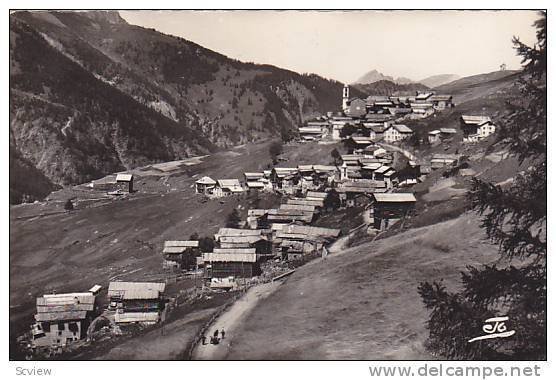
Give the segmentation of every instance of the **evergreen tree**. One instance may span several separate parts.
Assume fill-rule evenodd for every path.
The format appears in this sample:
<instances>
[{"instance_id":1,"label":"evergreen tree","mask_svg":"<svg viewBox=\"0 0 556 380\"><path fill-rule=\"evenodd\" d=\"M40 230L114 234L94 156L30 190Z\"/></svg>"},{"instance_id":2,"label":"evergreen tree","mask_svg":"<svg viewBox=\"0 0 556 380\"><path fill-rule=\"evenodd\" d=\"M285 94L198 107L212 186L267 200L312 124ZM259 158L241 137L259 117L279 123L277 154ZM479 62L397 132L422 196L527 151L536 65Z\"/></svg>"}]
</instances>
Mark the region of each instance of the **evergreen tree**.
<instances>
[{"instance_id":1,"label":"evergreen tree","mask_svg":"<svg viewBox=\"0 0 556 380\"><path fill-rule=\"evenodd\" d=\"M341 164L341 156L337 148L334 148L331 152L331 156L333 160L333 163L338 166Z\"/></svg>"},{"instance_id":2,"label":"evergreen tree","mask_svg":"<svg viewBox=\"0 0 556 380\"><path fill-rule=\"evenodd\" d=\"M482 217L482 226L491 240L499 246L501 256L506 259L506 267L500 263L479 268L470 267L462 274L463 290L459 292L449 292L440 282L422 283L418 289L427 308L431 310L428 326L430 335L426 345L432 352L451 359L484 360L500 359L511 360L546 360L546 251L547 182L546 161L546 16L543 12L540 19L536 22L538 43L531 47L527 46L514 37L513 41L519 55L523 58L523 72L519 81L521 96L509 104L510 114L499 128L498 143L505 145L527 169L517 175L511 185L505 188L494 184L475 179L468 196L473 207ZM484 320L495 316L508 316L507 330L516 330L515 334L508 338L489 339L468 343L469 339L483 334L482 327Z\"/></svg>"},{"instance_id":3,"label":"evergreen tree","mask_svg":"<svg viewBox=\"0 0 556 380\"><path fill-rule=\"evenodd\" d=\"M238 228L239 224L241 221L241 219L239 213L237 209L234 209L228 216L226 224L226 227L233 228Z\"/></svg>"}]
</instances>

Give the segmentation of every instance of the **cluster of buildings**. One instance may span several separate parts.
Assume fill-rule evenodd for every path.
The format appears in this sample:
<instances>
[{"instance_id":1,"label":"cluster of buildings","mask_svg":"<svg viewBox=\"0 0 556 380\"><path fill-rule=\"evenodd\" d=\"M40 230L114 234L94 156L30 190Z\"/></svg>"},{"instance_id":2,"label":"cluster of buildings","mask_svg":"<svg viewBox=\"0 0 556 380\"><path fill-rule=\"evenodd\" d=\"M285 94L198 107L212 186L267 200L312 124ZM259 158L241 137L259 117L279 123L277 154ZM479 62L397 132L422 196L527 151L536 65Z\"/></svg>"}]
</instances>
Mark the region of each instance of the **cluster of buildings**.
<instances>
[{"instance_id":1,"label":"cluster of buildings","mask_svg":"<svg viewBox=\"0 0 556 380\"><path fill-rule=\"evenodd\" d=\"M98 295L102 288L99 284L94 286L89 291L80 293L46 294L36 299L36 313L34 317L35 321L31 327L31 348L62 348L87 337L94 331L95 322L102 320L117 325L133 323L150 324L157 323L161 318L165 305L164 292L166 283L132 282L124 282L114 281L109 284L107 297L109 304L107 310L101 310L98 300Z\"/></svg>"},{"instance_id":2,"label":"cluster of buildings","mask_svg":"<svg viewBox=\"0 0 556 380\"><path fill-rule=\"evenodd\" d=\"M436 94L432 92L417 92L415 96L370 96L365 99L349 98L349 88L346 84L343 89L342 106L342 111L335 114L332 111L309 122L299 128L299 134L302 141L339 140L351 140L348 144L357 146L358 142L379 141L390 143L403 140L413 135L414 131L403 123L403 120L429 117L435 113L454 106L452 96ZM461 115L460 120L460 128L462 132L464 144L477 142L493 134L496 128L489 116L479 116ZM428 141L433 144L452 138L458 134L457 128L442 128L428 132Z\"/></svg>"},{"instance_id":3,"label":"cluster of buildings","mask_svg":"<svg viewBox=\"0 0 556 380\"><path fill-rule=\"evenodd\" d=\"M342 103L342 112L335 114L331 112L307 123L299 128L299 133L302 140L307 141L313 141L326 139L333 140L341 140L347 136L341 131L348 125L357 129L357 135L371 138L373 141L382 140L386 142L393 142L402 140L410 136L413 132L410 128L400 122L404 120L428 117L434 113L454 106L451 95L438 95L432 92L417 92L415 96L369 96L365 99L355 98L350 98L349 91L349 86L345 85L343 90Z\"/></svg>"}]
</instances>

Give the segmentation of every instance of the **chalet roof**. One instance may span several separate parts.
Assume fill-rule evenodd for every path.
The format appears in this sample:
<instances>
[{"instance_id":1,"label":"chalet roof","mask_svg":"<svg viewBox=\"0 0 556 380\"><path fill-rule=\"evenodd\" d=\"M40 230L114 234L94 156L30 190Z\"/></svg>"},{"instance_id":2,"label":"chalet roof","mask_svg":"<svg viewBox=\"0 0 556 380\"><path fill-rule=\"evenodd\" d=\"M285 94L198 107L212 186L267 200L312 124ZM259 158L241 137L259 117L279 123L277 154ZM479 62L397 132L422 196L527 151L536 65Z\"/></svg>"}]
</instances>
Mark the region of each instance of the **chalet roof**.
<instances>
[{"instance_id":1,"label":"chalet roof","mask_svg":"<svg viewBox=\"0 0 556 380\"><path fill-rule=\"evenodd\" d=\"M214 248L212 253L217 254L235 255L242 254L255 254L257 249L253 248Z\"/></svg>"},{"instance_id":2,"label":"chalet roof","mask_svg":"<svg viewBox=\"0 0 556 380\"><path fill-rule=\"evenodd\" d=\"M435 153L437 154L433 154L432 159L440 159L447 160L445 159L452 160L457 160L459 157L459 155L455 154L451 154Z\"/></svg>"},{"instance_id":3,"label":"chalet roof","mask_svg":"<svg viewBox=\"0 0 556 380\"><path fill-rule=\"evenodd\" d=\"M133 175L128 173L118 173L116 177L116 182L131 182L133 179Z\"/></svg>"},{"instance_id":4,"label":"chalet roof","mask_svg":"<svg viewBox=\"0 0 556 380\"><path fill-rule=\"evenodd\" d=\"M248 181L246 184L248 188L264 188L264 184L263 182L253 181Z\"/></svg>"},{"instance_id":5,"label":"chalet roof","mask_svg":"<svg viewBox=\"0 0 556 380\"><path fill-rule=\"evenodd\" d=\"M376 170L381 167L382 167L382 164L377 162L378 163L372 163L366 164L366 165L362 167L362 169L369 170Z\"/></svg>"},{"instance_id":6,"label":"chalet roof","mask_svg":"<svg viewBox=\"0 0 556 380\"><path fill-rule=\"evenodd\" d=\"M141 282L133 282L113 281L109 283L108 294L109 297L115 296L119 296L125 299L152 299L150 298L144 298L147 297L152 297L156 291L157 295L155 297L156 299L165 289L165 283ZM139 297L137 298L129 298L131 297Z\"/></svg>"},{"instance_id":7,"label":"chalet roof","mask_svg":"<svg viewBox=\"0 0 556 380\"><path fill-rule=\"evenodd\" d=\"M380 121L388 121L393 119L391 118L393 118L391 114L367 114L365 117L365 119L369 120Z\"/></svg>"},{"instance_id":8,"label":"chalet roof","mask_svg":"<svg viewBox=\"0 0 556 380\"><path fill-rule=\"evenodd\" d=\"M384 181L368 180L358 180L356 181L347 181L343 182L338 186L337 191L340 193L372 193L377 191L377 189L386 188L386 185Z\"/></svg>"},{"instance_id":9,"label":"chalet roof","mask_svg":"<svg viewBox=\"0 0 556 380\"><path fill-rule=\"evenodd\" d=\"M245 178L250 179L260 179L264 177L264 173L262 172L245 172L244 174Z\"/></svg>"},{"instance_id":10,"label":"chalet roof","mask_svg":"<svg viewBox=\"0 0 556 380\"><path fill-rule=\"evenodd\" d=\"M410 105L412 109L421 109L432 108L433 106L433 104L431 103L411 103L411 105Z\"/></svg>"},{"instance_id":11,"label":"chalet roof","mask_svg":"<svg viewBox=\"0 0 556 380\"><path fill-rule=\"evenodd\" d=\"M288 225L283 228L281 232L287 234L303 234L309 236L315 236L333 238L338 237L341 231L340 229L324 228L320 227L295 225L291 224L293 225Z\"/></svg>"},{"instance_id":12,"label":"chalet roof","mask_svg":"<svg viewBox=\"0 0 556 380\"><path fill-rule=\"evenodd\" d=\"M338 170L336 166L328 165L313 165L313 169L318 173L333 172Z\"/></svg>"},{"instance_id":13,"label":"chalet roof","mask_svg":"<svg viewBox=\"0 0 556 380\"><path fill-rule=\"evenodd\" d=\"M432 95L430 99L432 101L448 101L452 99L452 96L450 95L442 95L438 94L440 95Z\"/></svg>"},{"instance_id":14,"label":"chalet roof","mask_svg":"<svg viewBox=\"0 0 556 380\"><path fill-rule=\"evenodd\" d=\"M301 205L311 205L317 207L323 207L323 200L310 199L302 198L294 198L292 199L288 199L287 202L288 204Z\"/></svg>"},{"instance_id":15,"label":"chalet roof","mask_svg":"<svg viewBox=\"0 0 556 380\"><path fill-rule=\"evenodd\" d=\"M84 304L88 304L93 305L95 301L95 296L88 292L84 293L74 293L52 294L48 294L43 296L36 299L36 306L54 306L65 305Z\"/></svg>"},{"instance_id":16,"label":"chalet roof","mask_svg":"<svg viewBox=\"0 0 556 380\"><path fill-rule=\"evenodd\" d=\"M375 170L375 173L382 174L386 173L388 171L392 169L388 166L384 165Z\"/></svg>"},{"instance_id":17,"label":"chalet roof","mask_svg":"<svg viewBox=\"0 0 556 380\"><path fill-rule=\"evenodd\" d=\"M491 122L491 118L488 116L480 116L462 115L461 118L464 123L468 125L475 125L479 126L489 122Z\"/></svg>"},{"instance_id":18,"label":"chalet roof","mask_svg":"<svg viewBox=\"0 0 556 380\"><path fill-rule=\"evenodd\" d=\"M179 241L165 241L164 243L164 247L181 247L192 248L199 247L199 241L195 240L181 240Z\"/></svg>"},{"instance_id":19,"label":"chalet roof","mask_svg":"<svg viewBox=\"0 0 556 380\"><path fill-rule=\"evenodd\" d=\"M300 171L311 171L313 170L313 166L311 165L298 165L297 169Z\"/></svg>"},{"instance_id":20,"label":"chalet roof","mask_svg":"<svg viewBox=\"0 0 556 380\"><path fill-rule=\"evenodd\" d=\"M156 289L134 289L130 290L127 290L121 294L121 298L125 300L151 300L159 298L160 294L160 291Z\"/></svg>"},{"instance_id":21,"label":"chalet roof","mask_svg":"<svg viewBox=\"0 0 556 380\"><path fill-rule=\"evenodd\" d=\"M238 179L219 179L218 181L217 179L218 186L221 188L228 189L233 192L242 192L243 190L240 183Z\"/></svg>"},{"instance_id":22,"label":"chalet roof","mask_svg":"<svg viewBox=\"0 0 556 380\"><path fill-rule=\"evenodd\" d=\"M373 142L369 137L359 136L351 136L351 139L354 143L359 144L372 144Z\"/></svg>"},{"instance_id":23,"label":"chalet roof","mask_svg":"<svg viewBox=\"0 0 556 380\"><path fill-rule=\"evenodd\" d=\"M78 310L76 311L50 312L38 313L35 315L35 319L37 322L50 321L78 320L82 320L86 318L87 314L87 311Z\"/></svg>"},{"instance_id":24,"label":"chalet roof","mask_svg":"<svg viewBox=\"0 0 556 380\"><path fill-rule=\"evenodd\" d=\"M253 263L257 261L257 255L254 253L231 254L223 253L205 253L204 258L204 262L249 262Z\"/></svg>"},{"instance_id":25,"label":"chalet roof","mask_svg":"<svg viewBox=\"0 0 556 380\"><path fill-rule=\"evenodd\" d=\"M236 244L243 243L252 244L259 241L263 240L267 240L264 236L252 235L250 236L221 236L219 240L222 243L238 243ZM224 253L226 252L221 252Z\"/></svg>"},{"instance_id":26,"label":"chalet roof","mask_svg":"<svg viewBox=\"0 0 556 380\"><path fill-rule=\"evenodd\" d=\"M316 206L312 205L308 205L288 204L281 204L279 208L279 209L286 210L294 210L303 211L314 212Z\"/></svg>"},{"instance_id":27,"label":"chalet roof","mask_svg":"<svg viewBox=\"0 0 556 380\"><path fill-rule=\"evenodd\" d=\"M432 135L437 135L441 133L441 131L439 130L435 130L431 131L427 134Z\"/></svg>"},{"instance_id":28,"label":"chalet roof","mask_svg":"<svg viewBox=\"0 0 556 380\"><path fill-rule=\"evenodd\" d=\"M223 227L225 228L220 228L217 234L215 234L215 238L218 240L220 237L225 236L262 236L265 232L265 230L261 229L241 229L231 228ZM269 211L271 210L266 210Z\"/></svg>"},{"instance_id":29,"label":"chalet roof","mask_svg":"<svg viewBox=\"0 0 556 380\"><path fill-rule=\"evenodd\" d=\"M92 293L96 293L102 289L102 286L97 284L95 285L89 289L89 292Z\"/></svg>"},{"instance_id":30,"label":"chalet roof","mask_svg":"<svg viewBox=\"0 0 556 380\"><path fill-rule=\"evenodd\" d=\"M159 319L159 312L125 312L123 313L115 313L115 323L122 323L143 322L152 322L156 323Z\"/></svg>"},{"instance_id":31,"label":"chalet roof","mask_svg":"<svg viewBox=\"0 0 556 380\"><path fill-rule=\"evenodd\" d=\"M326 198L327 194L326 192L320 192L312 191L308 191L306 195L306 198L313 198L320 199L324 200Z\"/></svg>"},{"instance_id":32,"label":"chalet roof","mask_svg":"<svg viewBox=\"0 0 556 380\"><path fill-rule=\"evenodd\" d=\"M391 126L396 129L400 133L412 133L414 132L410 128L405 125L401 124L395 124Z\"/></svg>"},{"instance_id":33,"label":"chalet roof","mask_svg":"<svg viewBox=\"0 0 556 380\"><path fill-rule=\"evenodd\" d=\"M198 184L211 185L216 185L216 181L209 177L207 176L205 176L195 182Z\"/></svg>"},{"instance_id":34,"label":"chalet roof","mask_svg":"<svg viewBox=\"0 0 556 380\"><path fill-rule=\"evenodd\" d=\"M413 193L374 193L373 196L377 202L385 203L394 202L396 203L401 202L407 202L409 203L416 202L416 199Z\"/></svg>"},{"instance_id":35,"label":"chalet roof","mask_svg":"<svg viewBox=\"0 0 556 380\"><path fill-rule=\"evenodd\" d=\"M456 134L457 132L458 131L454 128L440 128L440 132L446 134Z\"/></svg>"},{"instance_id":36,"label":"chalet roof","mask_svg":"<svg viewBox=\"0 0 556 380\"><path fill-rule=\"evenodd\" d=\"M302 134L322 134L323 132L322 128L320 127L311 127L307 126L309 127L299 127L299 133Z\"/></svg>"},{"instance_id":37,"label":"chalet roof","mask_svg":"<svg viewBox=\"0 0 556 380\"><path fill-rule=\"evenodd\" d=\"M417 95L415 97L416 100L426 100L434 94L430 92L426 92L424 93L420 93Z\"/></svg>"}]
</instances>

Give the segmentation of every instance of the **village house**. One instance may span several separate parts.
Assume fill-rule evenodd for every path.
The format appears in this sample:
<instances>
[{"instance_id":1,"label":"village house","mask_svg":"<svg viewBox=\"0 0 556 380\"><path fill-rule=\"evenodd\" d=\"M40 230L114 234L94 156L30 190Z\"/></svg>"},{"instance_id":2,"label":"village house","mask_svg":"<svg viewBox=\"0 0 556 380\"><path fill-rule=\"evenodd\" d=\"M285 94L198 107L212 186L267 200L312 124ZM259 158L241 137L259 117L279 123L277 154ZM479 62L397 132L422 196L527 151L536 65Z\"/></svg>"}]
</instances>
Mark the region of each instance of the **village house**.
<instances>
[{"instance_id":1,"label":"village house","mask_svg":"<svg viewBox=\"0 0 556 380\"><path fill-rule=\"evenodd\" d=\"M272 209L268 211L267 218L268 222L273 223L293 223L297 222L305 224L309 224L314 220L315 216L315 212L309 211L304 211L302 207L300 208L296 206L301 206L303 205L292 205L297 207L293 209Z\"/></svg>"},{"instance_id":2,"label":"village house","mask_svg":"<svg viewBox=\"0 0 556 380\"><path fill-rule=\"evenodd\" d=\"M205 271L205 278L225 278L229 277L240 278L249 278L257 276L261 274L261 270L259 260L254 248L250 248L246 249L238 249L233 253L226 252L226 253L204 253Z\"/></svg>"},{"instance_id":3,"label":"village house","mask_svg":"<svg viewBox=\"0 0 556 380\"><path fill-rule=\"evenodd\" d=\"M288 193L293 192L293 187L296 183L298 179L297 177L298 173L298 168L278 168L276 167L271 170L270 180L272 183L275 190L279 189L284 191Z\"/></svg>"},{"instance_id":4,"label":"village house","mask_svg":"<svg viewBox=\"0 0 556 380\"><path fill-rule=\"evenodd\" d=\"M364 122L371 123L381 123L390 122L394 120L395 119L395 115L390 114L388 110L387 111L386 109L384 113L368 113L365 117L365 118Z\"/></svg>"},{"instance_id":5,"label":"village house","mask_svg":"<svg viewBox=\"0 0 556 380\"><path fill-rule=\"evenodd\" d=\"M412 118L423 118L433 115L435 110L434 110L432 103L420 103L414 102L416 103L411 103L412 114L411 115Z\"/></svg>"},{"instance_id":6,"label":"village house","mask_svg":"<svg viewBox=\"0 0 556 380\"><path fill-rule=\"evenodd\" d=\"M216 253L235 253L231 250L249 248L254 248L256 253L261 256L264 256L272 254L272 242L265 236L250 235L252 236L221 236L219 240L220 248L214 248L213 252Z\"/></svg>"},{"instance_id":7,"label":"village house","mask_svg":"<svg viewBox=\"0 0 556 380\"><path fill-rule=\"evenodd\" d=\"M417 201L413 193L373 193L372 197L373 201L371 211L371 215L373 219L373 227L378 230L384 230L386 229L398 220L411 214Z\"/></svg>"},{"instance_id":8,"label":"village house","mask_svg":"<svg viewBox=\"0 0 556 380\"><path fill-rule=\"evenodd\" d=\"M414 99L414 103L420 103L420 104L424 103L428 103L430 102L432 97L434 94L431 92L417 92L417 93Z\"/></svg>"},{"instance_id":9,"label":"village house","mask_svg":"<svg viewBox=\"0 0 556 380\"><path fill-rule=\"evenodd\" d=\"M404 125L400 124L393 124L384 130L384 141L388 143L399 141L404 139L412 135L413 131L408 127Z\"/></svg>"},{"instance_id":10,"label":"village house","mask_svg":"<svg viewBox=\"0 0 556 380\"><path fill-rule=\"evenodd\" d=\"M368 137L358 136L352 136L346 140L345 144L349 153L351 154L353 153L357 153L361 151L365 148L371 145L375 145L372 139Z\"/></svg>"},{"instance_id":11,"label":"village house","mask_svg":"<svg viewBox=\"0 0 556 380\"><path fill-rule=\"evenodd\" d=\"M360 205L365 205L370 203L370 195L376 192L386 192L386 183L383 181L378 181L366 179L361 179L359 180L346 181L339 184L336 190L340 196L340 199L343 206L348 207L354 207Z\"/></svg>"},{"instance_id":12,"label":"village house","mask_svg":"<svg viewBox=\"0 0 556 380\"><path fill-rule=\"evenodd\" d=\"M121 191L124 192L132 193L133 191L134 176L132 174L126 173L120 173L116 175L116 189Z\"/></svg>"},{"instance_id":13,"label":"village house","mask_svg":"<svg viewBox=\"0 0 556 380\"><path fill-rule=\"evenodd\" d=\"M199 248L199 242L195 240L188 240L184 241L165 241L162 253L163 255L163 269L184 270L191 270L196 268L196 257L201 255Z\"/></svg>"},{"instance_id":14,"label":"village house","mask_svg":"<svg viewBox=\"0 0 556 380\"><path fill-rule=\"evenodd\" d=\"M447 165L451 165L458 160L459 156L460 155L452 154L444 154L438 153L440 154L434 154L431 159L431 168L435 169L443 167Z\"/></svg>"},{"instance_id":15,"label":"village house","mask_svg":"<svg viewBox=\"0 0 556 380\"><path fill-rule=\"evenodd\" d=\"M428 139L429 143L434 144L438 142L440 142L440 137L441 133L440 130L433 130L428 133Z\"/></svg>"},{"instance_id":16,"label":"village house","mask_svg":"<svg viewBox=\"0 0 556 380\"><path fill-rule=\"evenodd\" d=\"M153 324L158 322L164 309L165 302L163 297L165 289L165 283L143 282L126 282L114 281L109 283L108 294L110 302L110 308L116 310L115 317L115 323L130 323Z\"/></svg>"},{"instance_id":17,"label":"village house","mask_svg":"<svg viewBox=\"0 0 556 380\"><path fill-rule=\"evenodd\" d=\"M63 347L73 342L81 339L85 337L88 326L94 316L95 310L95 297L91 292L81 293L49 294L36 298L36 304L37 312L35 315L35 322L31 327L31 347Z\"/></svg>"},{"instance_id":18,"label":"village house","mask_svg":"<svg viewBox=\"0 0 556 380\"><path fill-rule=\"evenodd\" d=\"M325 246L335 240L341 233L340 229L335 229L307 226L291 225L287 225L277 232L277 238L280 242L281 256L289 261L300 259L306 254L317 252L325 248Z\"/></svg>"},{"instance_id":19,"label":"village house","mask_svg":"<svg viewBox=\"0 0 556 380\"><path fill-rule=\"evenodd\" d=\"M197 194L212 195L216 186L216 181L211 178L207 176L205 176L195 182L195 190Z\"/></svg>"},{"instance_id":20,"label":"village house","mask_svg":"<svg viewBox=\"0 0 556 380\"><path fill-rule=\"evenodd\" d=\"M268 209L249 209L247 215L247 220L246 218L247 226L251 229L255 229L270 228L266 222L266 218L264 218L268 213Z\"/></svg>"},{"instance_id":21,"label":"village house","mask_svg":"<svg viewBox=\"0 0 556 380\"><path fill-rule=\"evenodd\" d=\"M457 134L457 130L454 128L440 128L441 135L441 139L447 139L452 137L456 135Z\"/></svg>"},{"instance_id":22,"label":"village house","mask_svg":"<svg viewBox=\"0 0 556 380\"><path fill-rule=\"evenodd\" d=\"M453 97L450 95L435 95L437 94L430 96L429 100L435 110L443 110L447 108L454 107L454 105L452 101Z\"/></svg>"},{"instance_id":23,"label":"village house","mask_svg":"<svg viewBox=\"0 0 556 380\"><path fill-rule=\"evenodd\" d=\"M244 190L240 183L238 179L219 179L213 192L214 196L219 197L223 197L232 195L236 194L240 194L244 192Z\"/></svg>"},{"instance_id":24,"label":"village house","mask_svg":"<svg viewBox=\"0 0 556 380\"><path fill-rule=\"evenodd\" d=\"M301 140L306 141L314 141L321 140L325 135L328 129L324 129L319 126L320 127L309 126L305 126L307 127L299 127L299 129L298 129Z\"/></svg>"},{"instance_id":25,"label":"village house","mask_svg":"<svg viewBox=\"0 0 556 380\"><path fill-rule=\"evenodd\" d=\"M271 254L272 243L269 240L270 230L256 229L244 229L222 228L215 235L215 239L219 247L213 250L214 253L233 253L230 251L224 251L227 249L235 249L254 248L256 253L259 255L267 255Z\"/></svg>"},{"instance_id":26,"label":"village house","mask_svg":"<svg viewBox=\"0 0 556 380\"><path fill-rule=\"evenodd\" d=\"M361 117L367 113L366 104L367 103L363 100L358 98L354 98L350 100L349 99L347 108L345 111L346 115L348 115L351 117Z\"/></svg>"},{"instance_id":27,"label":"village house","mask_svg":"<svg viewBox=\"0 0 556 380\"><path fill-rule=\"evenodd\" d=\"M366 131L367 136L373 141L377 141L382 139L384 131L387 128L388 124L387 122L383 123L376 123L364 122L362 124Z\"/></svg>"},{"instance_id":28,"label":"village house","mask_svg":"<svg viewBox=\"0 0 556 380\"><path fill-rule=\"evenodd\" d=\"M462 115L460 119L460 125L463 132L463 142L468 143L472 143L477 142L495 133L496 128L490 117L486 116L474 116Z\"/></svg>"}]
</instances>

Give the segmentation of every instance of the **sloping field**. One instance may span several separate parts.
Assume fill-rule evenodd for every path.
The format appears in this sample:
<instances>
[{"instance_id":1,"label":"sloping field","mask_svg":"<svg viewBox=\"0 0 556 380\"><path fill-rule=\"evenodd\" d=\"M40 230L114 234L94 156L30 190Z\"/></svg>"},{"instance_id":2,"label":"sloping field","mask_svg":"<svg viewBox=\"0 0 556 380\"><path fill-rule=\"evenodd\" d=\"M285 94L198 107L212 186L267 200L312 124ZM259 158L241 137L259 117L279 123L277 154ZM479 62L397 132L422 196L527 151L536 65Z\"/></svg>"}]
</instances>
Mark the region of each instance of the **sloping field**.
<instances>
[{"instance_id":1,"label":"sloping field","mask_svg":"<svg viewBox=\"0 0 556 380\"><path fill-rule=\"evenodd\" d=\"M443 278L449 289L457 286L460 278L459 272L467 265L486 263L498 259L497 249L487 241L475 214L467 213L456 219L434 225L407 231L399 235L358 246L310 263L300 268L269 297L261 301L238 328L227 359L284 359L432 359L423 345L428 333L425 326L428 315L417 292L418 283Z\"/></svg>"}]
</instances>

